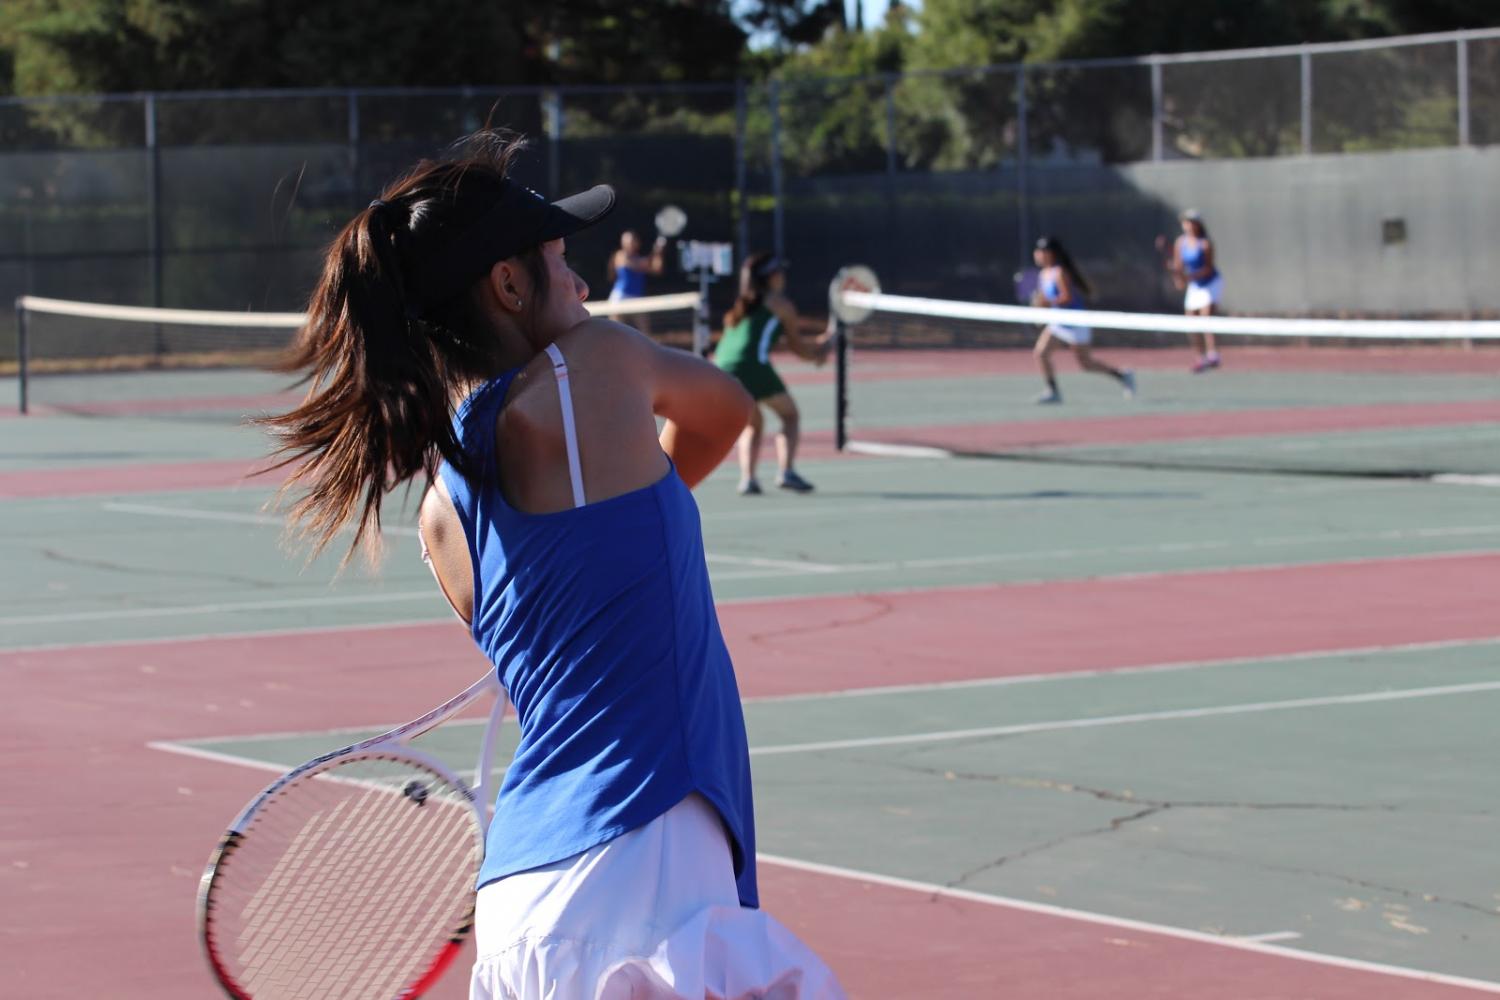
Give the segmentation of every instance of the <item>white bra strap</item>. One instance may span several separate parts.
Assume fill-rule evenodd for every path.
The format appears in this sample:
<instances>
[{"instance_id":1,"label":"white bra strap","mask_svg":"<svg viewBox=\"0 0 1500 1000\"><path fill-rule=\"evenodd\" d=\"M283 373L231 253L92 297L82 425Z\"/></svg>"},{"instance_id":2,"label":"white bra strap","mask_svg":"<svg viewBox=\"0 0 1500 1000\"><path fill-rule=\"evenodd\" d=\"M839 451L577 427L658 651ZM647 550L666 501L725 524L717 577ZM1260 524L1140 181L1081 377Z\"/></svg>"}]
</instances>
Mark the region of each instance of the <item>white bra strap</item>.
<instances>
[{"instance_id":1,"label":"white bra strap","mask_svg":"<svg viewBox=\"0 0 1500 1000\"><path fill-rule=\"evenodd\" d=\"M575 420L568 378L568 370L562 354L555 344L548 344L545 349L553 364L553 369L557 382L561 407L571 486L575 507L584 507L586 502L579 453Z\"/></svg>"}]
</instances>

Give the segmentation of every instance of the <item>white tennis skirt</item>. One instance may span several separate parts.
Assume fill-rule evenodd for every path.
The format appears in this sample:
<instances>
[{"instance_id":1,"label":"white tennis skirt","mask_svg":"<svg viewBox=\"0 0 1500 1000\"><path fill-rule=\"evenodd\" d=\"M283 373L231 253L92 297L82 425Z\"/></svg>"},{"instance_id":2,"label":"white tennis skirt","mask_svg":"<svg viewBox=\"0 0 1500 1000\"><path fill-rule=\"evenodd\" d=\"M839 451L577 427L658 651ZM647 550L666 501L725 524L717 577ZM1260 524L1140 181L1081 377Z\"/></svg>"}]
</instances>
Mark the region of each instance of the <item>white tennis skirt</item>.
<instances>
[{"instance_id":1,"label":"white tennis skirt","mask_svg":"<svg viewBox=\"0 0 1500 1000\"><path fill-rule=\"evenodd\" d=\"M846 996L826 965L772 916L739 906L727 835L715 809L696 794L647 825L566 860L489 883L478 892L476 926L477 958L471 979L470 1000L760 1000L841 1000Z\"/></svg>"},{"instance_id":2,"label":"white tennis skirt","mask_svg":"<svg viewBox=\"0 0 1500 1000\"><path fill-rule=\"evenodd\" d=\"M1046 331L1053 336L1067 344L1074 346L1087 346L1091 344L1092 338L1092 329L1086 327L1058 325L1054 324L1046 327Z\"/></svg>"},{"instance_id":3,"label":"white tennis skirt","mask_svg":"<svg viewBox=\"0 0 1500 1000\"><path fill-rule=\"evenodd\" d=\"M1211 280L1203 284L1192 282L1187 287L1184 299L1184 311L1192 311L1220 304L1223 291L1223 281L1222 274L1216 274Z\"/></svg>"}]
</instances>

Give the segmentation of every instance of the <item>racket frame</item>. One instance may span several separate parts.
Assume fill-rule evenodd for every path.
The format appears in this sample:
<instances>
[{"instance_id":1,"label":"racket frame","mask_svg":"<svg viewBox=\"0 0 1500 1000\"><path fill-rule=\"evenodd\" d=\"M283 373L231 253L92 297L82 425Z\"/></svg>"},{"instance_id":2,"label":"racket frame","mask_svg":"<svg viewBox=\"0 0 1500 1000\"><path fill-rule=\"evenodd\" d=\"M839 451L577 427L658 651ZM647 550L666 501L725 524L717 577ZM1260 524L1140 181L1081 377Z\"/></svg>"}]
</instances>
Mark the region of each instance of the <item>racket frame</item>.
<instances>
[{"instance_id":1,"label":"racket frame","mask_svg":"<svg viewBox=\"0 0 1500 1000\"><path fill-rule=\"evenodd\" d=\"M507 700L494 669L462 692L426 714L379 735L312 758L278 777L261 791L238 814L218 843L201 877L197 899L198 932L208 962L220 986L235 1000L255 1000L232 978L215 943L212 913L215 880L219 870L244 840L257 813L294 782L361 759L401 759L430 771L462 791L477 819L477 847L482 858L492 806L486 798L491 784L489 764ZM497 694L482 742L474 783L466 783L433 755L410 747L408 743L433 729L491 691ZM472 903L467 921L459 925L435 962L394 1000L413 1000L421 995L445 972L473 927Z\"/></svg>"}]
</instances>

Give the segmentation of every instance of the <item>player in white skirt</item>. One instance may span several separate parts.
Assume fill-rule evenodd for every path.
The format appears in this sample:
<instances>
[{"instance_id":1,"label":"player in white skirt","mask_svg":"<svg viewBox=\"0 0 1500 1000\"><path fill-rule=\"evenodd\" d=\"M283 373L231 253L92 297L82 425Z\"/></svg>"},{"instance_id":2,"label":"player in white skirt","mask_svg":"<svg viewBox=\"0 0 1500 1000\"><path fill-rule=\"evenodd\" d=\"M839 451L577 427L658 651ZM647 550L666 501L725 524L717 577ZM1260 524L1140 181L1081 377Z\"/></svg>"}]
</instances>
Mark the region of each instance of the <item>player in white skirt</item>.
<instances>
[{"instance_id":1,"label":"player in white skirt","mask_svg":"<svg viewBox=\"0 0 1500 1000\"><path fill-rule=\"evenodd\" d=\"M1120 383L1127 399L1135 395L1136 380L1133 371L1117 369L1095 358L1091 351L1092 331L1089 327L1051 323L1043 329L1033 349L1048 389L1035 399L1038 404L1060 404L1062 400L1050 355L1059 343L1073 350L1082 369L1110 376ZM1032 304L1063 309L1084 309L1083 297L1091 290L1062 244L1055 237L1044 237L1037 242L1032 256L1039 271L1037 288Z\"/></svg>"},{"instance_id":2,"label":"player in white skirt","mask_svg":"<svg viewBox=\"0 0 1500 1000\"><path fill-rule=\"evenodd\" d=\"M520 718L519 743L498 796L477 883L473 1000L762 1000L844 1000L834 973L759 905L748 743L733 665L715 613L692 485L706 478L730 451L748 419L752 400L733 378L688 352L671 350L585 309L588 287L565 261L566 239L607 216L616 198L605 185L553 203L508 176L522 146L512 135L481 132L444 160L421 162L345 227L332 245L305 325L284 368L305 372L314 388L301 406L269 421L304 493L298 515L323 545L356 526L354 546L376 534L383 496L404 482L427 480L418 523L434 574L482 654L490 659Z\"/></svg>"},{"instance_id":3,"label":"player in white skirt","mask_svg":"<svg viewBox=\"0 0 1500 1000\"><path fill-rule=\"evenodd\" d=\"M1192 208L1181 213L1180 220L1182 232L1175 242L1173 256L1168 266L1185 285L1184 310L1187 315L1210 316L1215 314L1222 298L1223 278L1216 265L1214 247L1200 213ZM1191 370L1200 373L1219 367L1222 361L1216 348L1213 332L1190 334L1190 340L1198 355Z\"/></svg>"}]
</instances>

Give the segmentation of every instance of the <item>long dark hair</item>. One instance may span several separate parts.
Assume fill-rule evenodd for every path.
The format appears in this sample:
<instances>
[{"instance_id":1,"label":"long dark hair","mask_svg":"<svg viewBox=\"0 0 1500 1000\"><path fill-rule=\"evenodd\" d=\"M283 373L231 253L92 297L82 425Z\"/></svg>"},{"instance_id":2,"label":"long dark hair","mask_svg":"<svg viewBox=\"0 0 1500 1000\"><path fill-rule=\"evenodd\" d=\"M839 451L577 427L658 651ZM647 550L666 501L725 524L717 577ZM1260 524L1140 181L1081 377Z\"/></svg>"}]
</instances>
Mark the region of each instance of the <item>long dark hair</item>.
<instances>
[{"instance_id":1,"label":"long dark hair","mask_svg":"<svg viewBox=\"0 0 1500 1000\"><path fill-rule=\"evenodd\" d=\"M749 255L742 263L739 276L739 289L736 300L724 318L724 328L731 327L743 320L745 316L763 303L768 291L771 276L777 272L777 268L766 269L775 259L773 253L759 252Z\"/></svg>"},{"instance_id":2,"label":"long dark hair","mask_svg":"<svg viewBox=\"0 0 1500 1000\"><path fill-rule=\"evenodd\" d=\"M411 278L419 262L493 206L524 143L509 132L485 130L462 141L442 160L422 160L342 229L326 253L322 275L310 300L307 321L274 371L301 374L309 389L303 402L290 412L259 419L277 441L275 467L296 466L277 499L300 490L289 511L290 522L318 553L346 526L355 525L354 537L345 559L367 541L372 559L378 553L381 504L385 494L420 475L429 486L444 459L471 479L476 463L463 451L452 425L455 389L490 377L496 369L495 341L472 291L435 306L419 302ZM518 256L538 288L531 298L531 315L547 293L545 264L537 247Z\"/></svg>"},{"instance_id":3,"label":"long dark hair","mask_svg":"<svg viewBox=\"0 0 1500 1000\"><path fill-rule=\"evenodd\" d=\"M1071 283L1079 288L1086 295L1092 296L1093 292L1092 287L1079 270L1068 252L1061 242L1056 237L1046 236L1038 240L1036 245L1038 249L1047 250L1053 254L1057 263L1067 274Z\"/></svg>"},{"instance_id":4,"label":"long dark hair","mask_svg":"<svg viewBox=\"0 0 1500 1000\"><path fill-rule=\"evenodd\" d=\"M1182 221L1191 222L1195 227L1197 231L1194 235L1197 240L1209 240L1209 233L1205 223L1203 217L1195 211L1189 213L1185 213L1180 217Z\"/></svg>"}]
</instances>

